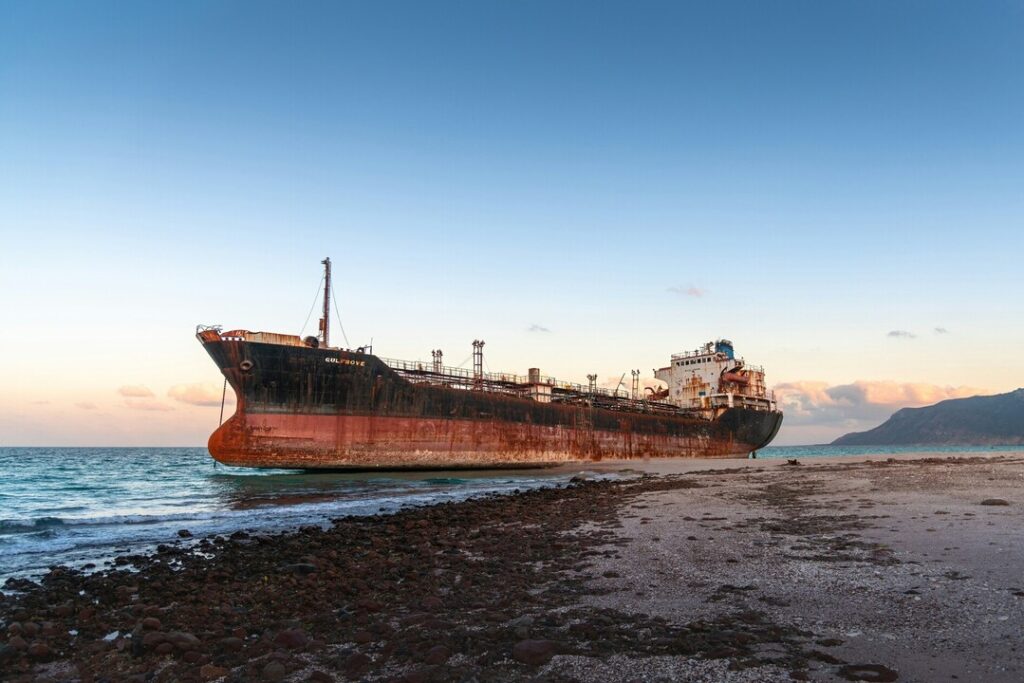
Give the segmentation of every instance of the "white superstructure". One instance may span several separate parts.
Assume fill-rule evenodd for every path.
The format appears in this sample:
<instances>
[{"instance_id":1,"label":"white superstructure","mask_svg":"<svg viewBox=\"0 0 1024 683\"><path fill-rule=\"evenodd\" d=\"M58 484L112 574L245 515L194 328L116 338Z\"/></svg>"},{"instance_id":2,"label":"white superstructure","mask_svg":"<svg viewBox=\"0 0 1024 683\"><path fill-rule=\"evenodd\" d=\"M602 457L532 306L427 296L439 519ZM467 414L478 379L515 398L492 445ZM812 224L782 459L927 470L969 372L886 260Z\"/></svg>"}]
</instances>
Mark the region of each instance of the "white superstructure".
<instances>
[{"instance_id":1,"label":"white superstructure","mask_svg":"<svg viewBox=\"0 0 1024 683\"><path fill-rule=\"evenodd\" d=\"M684 408L710 410L722 408L743 407L764 410L776 410L776 405L773 394L766 389L763 368L747 365L742 358L736 359L732 343L724 338L708 343L696 350L672 355L670 366L654 370L655 377L668 385L667 389L655 393L655 398Z\"/></svg>"}]
</instances>

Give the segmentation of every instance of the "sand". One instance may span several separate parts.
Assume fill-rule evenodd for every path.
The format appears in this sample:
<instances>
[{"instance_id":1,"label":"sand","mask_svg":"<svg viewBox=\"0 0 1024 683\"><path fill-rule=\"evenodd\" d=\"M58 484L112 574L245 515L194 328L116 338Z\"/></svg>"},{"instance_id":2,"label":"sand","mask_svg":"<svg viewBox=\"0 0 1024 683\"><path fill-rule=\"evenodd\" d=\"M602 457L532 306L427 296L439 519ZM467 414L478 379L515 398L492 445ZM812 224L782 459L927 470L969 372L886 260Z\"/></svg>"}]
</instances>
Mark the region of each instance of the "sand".
<instances>
[{"instance_id":1,"label":"sand","mask_svg":"<svg viewBox=\"0 0 1024 683\"><path fill-rule=\"evenodd\" d=\"M442 681L591 680L782 681L793 680L1024 681L1020 636L1024 615L1024 452L989 457L937 455L786 461L675 461L600 465L586 470L619 473L620 480L595 480L587 473L571 486L417 509L276 535L236 533L229 538L170 540L152 556L124 556L116 569L89 575L57 568L38 583L8 582L0 599L0 679L15 681Z\"/></svg>"},{"instance_id":2,"label":"sand","mask_svg":"<svg viewBox=\"0 0 1024 683\"><path fill-rule=\"evenodd\" d=\"M619 577L598 579L593 583L612 592L585 599L588 604L677 619L747 610L764 611L770 620L809 630L825 654L845 662L879 664L898 673L899 680L1024 681L1024 458L1021 453L992 457L951 458L936 453L911 456L801 460L797 467L781 461L716 462L713 470L694 462L649 463L638 469L656 473L685 474L708 485L704 489L643 493L621 513L620 537L629 541L616 556L595 562L594 573L614 572ZM812 663L807 672L813 680L843 680L828 662ZM985 499L1003 499L1010 505L980 505Z\"/></svg>"}]
</instances>

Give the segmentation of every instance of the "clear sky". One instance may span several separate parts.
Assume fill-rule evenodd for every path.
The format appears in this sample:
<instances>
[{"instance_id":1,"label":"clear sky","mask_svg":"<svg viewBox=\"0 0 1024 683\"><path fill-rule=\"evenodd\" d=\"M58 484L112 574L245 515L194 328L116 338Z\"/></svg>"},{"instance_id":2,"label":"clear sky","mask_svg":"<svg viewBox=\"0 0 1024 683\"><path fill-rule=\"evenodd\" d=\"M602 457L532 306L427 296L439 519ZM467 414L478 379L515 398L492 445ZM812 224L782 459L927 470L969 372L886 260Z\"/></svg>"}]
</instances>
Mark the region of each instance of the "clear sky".
<instances>
[{"instance_id":1,"label":"clear sky","mask_svg":"<svg viewBox=\"0 0 1024 683\"><path fill-rule=\"evenodd\" d=\"M313 301L323 256L332 256L343 322L352 345L369 342L383 356L415 359L440 346L456 364L483 338L489 368L522 372L531 366L573 381L665 365L669 354L726 336L749 361L764 365L788 412L778 443L815 443L877 424L897 407L1024 386L1024 275L1024 2L1009 2L455 2L59 2L7 0L0 13L0 445L202 444L218 420L221 376L193 337L195 323L298 333Z\"/></svg>"}]
</instances>

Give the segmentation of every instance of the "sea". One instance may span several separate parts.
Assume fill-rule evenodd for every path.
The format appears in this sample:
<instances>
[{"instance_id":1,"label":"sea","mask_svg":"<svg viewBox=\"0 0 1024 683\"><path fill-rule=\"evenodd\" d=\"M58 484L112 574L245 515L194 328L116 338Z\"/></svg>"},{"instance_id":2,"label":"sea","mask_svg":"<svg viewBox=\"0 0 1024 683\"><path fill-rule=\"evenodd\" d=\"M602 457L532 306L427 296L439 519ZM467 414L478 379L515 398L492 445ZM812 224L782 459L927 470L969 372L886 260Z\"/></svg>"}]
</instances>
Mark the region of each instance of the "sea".
<instances>
[{"instance_id":1,"label":"sea","mask_svg":"<svg viewBox=\"0 0 1024 683\"><path fill-rule=\"evenodd\" d=\"M242 530L272 533L311 524L326 525L339 517L393 512L405 506L424 505L549 486L563 486L580 471L506 470L411 473L323 473L288 470L261 470L227 467L215 463L204 448L0 448L0 587L8 578L34 578L58 564L85 570L104 569L119 555L151 551L159 543L195 542L178 534L187 529L191 539ZM889 453L894 456L921 451L959 453L1019 451L1021 447L864 447L804 446L762 448L758 458L792 458Z\"/></svg>"}]
</instances>

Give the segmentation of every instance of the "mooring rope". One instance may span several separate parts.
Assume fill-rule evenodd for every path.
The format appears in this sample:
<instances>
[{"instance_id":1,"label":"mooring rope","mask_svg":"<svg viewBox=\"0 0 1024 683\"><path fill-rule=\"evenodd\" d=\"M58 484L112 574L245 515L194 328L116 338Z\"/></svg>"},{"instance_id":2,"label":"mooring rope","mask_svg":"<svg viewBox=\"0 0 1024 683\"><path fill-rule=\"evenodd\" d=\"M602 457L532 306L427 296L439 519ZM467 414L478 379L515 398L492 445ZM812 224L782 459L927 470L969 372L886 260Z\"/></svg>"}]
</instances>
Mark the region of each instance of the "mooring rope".
<instances>
[{"instance_id":1,"label":"mooring rope","mask_svg":"<svg viewBox=\"0 0 1024 683\"><path fill-rule=\"evenodd\" d=\"M223 424L223 415L225 403L226 395L227 378L225 376L224 383L222 394L222 401L220 411L220 417L219 426Z\"/></svg>"}]
</instances>

